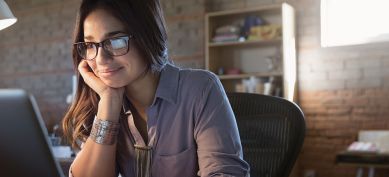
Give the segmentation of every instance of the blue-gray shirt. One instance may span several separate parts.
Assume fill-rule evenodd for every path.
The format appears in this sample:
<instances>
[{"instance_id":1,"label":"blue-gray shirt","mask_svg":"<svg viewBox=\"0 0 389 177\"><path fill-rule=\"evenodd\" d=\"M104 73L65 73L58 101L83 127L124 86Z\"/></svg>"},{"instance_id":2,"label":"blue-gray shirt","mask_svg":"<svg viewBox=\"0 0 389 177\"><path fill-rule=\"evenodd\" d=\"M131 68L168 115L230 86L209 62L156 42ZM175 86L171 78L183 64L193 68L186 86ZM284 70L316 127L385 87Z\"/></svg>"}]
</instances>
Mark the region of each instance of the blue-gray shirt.
<instances>
[{"instance_id":1,"label":"blue-gray shirt","mask_svg":"<svg viewBox=\"0 0 389 177\"><path fill-rule=\"evenodd\" d=\"M208 71L191 69L180 69L167 63L160 73L160 78L153 103L147 110L147 114L148 118L147 123L149 144L152 148L152 158L151 173L153 177L190 177L194 176L209 177L213 176L228 177L244 177L249 176L249 166L242 158L242 149L238 130L235 118L227 97L221 84L217 76ZM120 132L118 137L117 152L117 158L116 158L118 170L123 177L131 177L135 176L135 152L134 145L140 136L135 126L131 126L132 115L128 110L128 104L124 108L126 112L122 120Z\"/></svg>"}]
</instances>

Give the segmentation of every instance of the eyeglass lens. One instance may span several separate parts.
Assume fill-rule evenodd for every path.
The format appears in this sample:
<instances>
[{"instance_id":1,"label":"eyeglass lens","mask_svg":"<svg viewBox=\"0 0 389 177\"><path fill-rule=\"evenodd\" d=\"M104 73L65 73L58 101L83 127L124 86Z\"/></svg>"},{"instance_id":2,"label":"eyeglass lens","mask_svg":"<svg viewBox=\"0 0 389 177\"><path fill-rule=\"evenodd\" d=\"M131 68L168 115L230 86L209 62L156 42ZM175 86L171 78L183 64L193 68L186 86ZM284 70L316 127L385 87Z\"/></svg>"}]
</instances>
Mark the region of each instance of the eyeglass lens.
<instances>
[{"instance_id":1,"label":"eyeglass lens","mask_svg":"<svg viewBox=\"0 0 389 177\"><path fill-rule=\"evenodd\" d=\"M116 56L125 55L128 51L129 50L128 37L121 37L117 38L114 38L106 40L101 43L102 47L108 55L112 56ZM77 49L78 53L82 58L90 60L94 59L97 56L99 43L88 42L84 42L82 43L78 43L77 45Z\"/></svg>"}]
</instances>

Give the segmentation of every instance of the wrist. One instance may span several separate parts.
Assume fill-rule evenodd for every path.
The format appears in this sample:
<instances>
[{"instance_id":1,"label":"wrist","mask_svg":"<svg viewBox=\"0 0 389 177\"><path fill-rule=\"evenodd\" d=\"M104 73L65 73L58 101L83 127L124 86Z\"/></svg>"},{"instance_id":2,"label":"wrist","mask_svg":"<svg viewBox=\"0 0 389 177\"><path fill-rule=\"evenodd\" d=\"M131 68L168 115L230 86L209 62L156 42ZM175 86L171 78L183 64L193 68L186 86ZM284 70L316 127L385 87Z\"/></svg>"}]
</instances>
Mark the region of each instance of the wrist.
<instances>
[{"instance_id":1,"label":"wrist","mask_svg":"<svg viewBox=\"0 0 389 177\"><path fill-rule=\"evenodd\" d=\"M103 120L118 121L120 114L121 109L122 111L123 97L119 98L115 96L107 94L102 97L101 97L99 102L98 104L98 108L97 117Z\"/></svg>"},{"instance_id":2,"label":"wrist","mask_svg":"<svg viewBox=\"0 0 389 177\"><path fill-rule=\"evenodd\" d=\"M117 100L119 101L123 99L124 95L123 89L121 88L108 88L103 91L103 92L99 94L100 98L100 99L104 99Z\"/></svg>"},{"instance_id":3,"label":"wrist","mask_svg":"<svg viewBox=\"0 0 389 177\"><path fill-rule=\"evenodd\" d=\"M104 145L113 145L116 141L120 126L120 124L116 122L99 119L100 118L95 117L92 128L89 138L90 138L96 143Z\"/></svg>"}]
</instances>

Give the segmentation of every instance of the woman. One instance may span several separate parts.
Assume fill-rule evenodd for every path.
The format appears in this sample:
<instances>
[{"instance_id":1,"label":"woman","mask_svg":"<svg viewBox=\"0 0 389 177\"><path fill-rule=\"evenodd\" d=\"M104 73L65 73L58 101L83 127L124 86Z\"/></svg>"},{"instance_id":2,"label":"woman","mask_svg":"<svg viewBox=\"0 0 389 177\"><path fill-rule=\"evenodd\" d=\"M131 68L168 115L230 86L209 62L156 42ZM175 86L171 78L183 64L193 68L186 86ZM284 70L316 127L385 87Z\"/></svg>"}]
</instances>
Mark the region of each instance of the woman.
<instances>
[{"instance_id":1,"label":"woman","mask_svg":"<svg viewBox=\"0 0 389 177\"><path fill-rule=\"evenodd\" d=\"M71 167L71 175L76 177L99 176L105 177L116 176L120 173L124 177L146 177L150 176L171 177L211 176L249 176L249 166L242 158L242 149L234 116L221 84L217 77L209 72L200 70L180 69L170 64L167 55L167 41L165 25L160 5L158 0L83 0L77 16L73 53L73 61L79 77L76 97L63 121L64 132L75 147L81 148Z\"/></svg>"}]
</instances>

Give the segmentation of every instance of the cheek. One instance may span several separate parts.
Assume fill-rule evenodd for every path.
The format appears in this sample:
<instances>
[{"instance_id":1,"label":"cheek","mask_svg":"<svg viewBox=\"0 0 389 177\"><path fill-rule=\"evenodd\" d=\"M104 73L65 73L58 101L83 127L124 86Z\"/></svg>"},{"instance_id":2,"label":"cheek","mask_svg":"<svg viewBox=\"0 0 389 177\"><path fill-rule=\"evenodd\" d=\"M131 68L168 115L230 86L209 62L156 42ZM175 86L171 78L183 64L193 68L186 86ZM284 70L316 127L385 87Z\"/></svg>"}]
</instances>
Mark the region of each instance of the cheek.
<instances>
[{"instance_id":1,"label":"cheek","mask_svg":"<svg viewBox=\"0 0 389 177\"><path fill-rule=\"evenodd\" d=\"M130 72L133 74L136 74L133 72L136 72L144 67L145 63L141 57L136 53L134 51L130 51L130 52L123 56L120 56L116 58L117 63L120 63L120 65L125 66L128 70Z\"/></svg>"},{"instance_id":2,"label":"cheek","mask_svg":"<svg viewBox=\"0 0 389 177\"><path fill-rule=\"evenodd\" d=\"M128 54L131 59L131 62L138 67L139 70L139 67L142 68L146 65L146 62L144 57L142 57L142 56L138 50L134 47Z\"/></svg>"}]
</instances>

